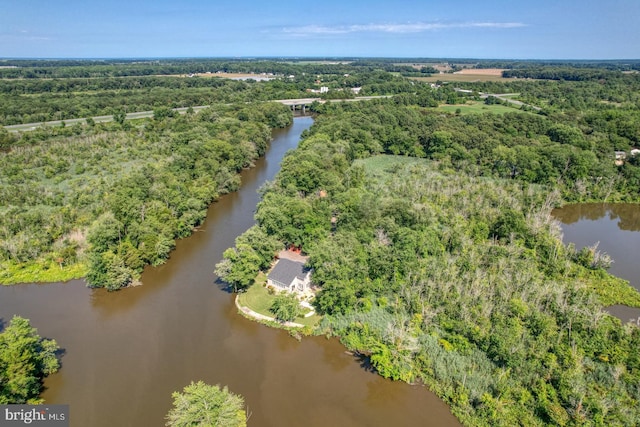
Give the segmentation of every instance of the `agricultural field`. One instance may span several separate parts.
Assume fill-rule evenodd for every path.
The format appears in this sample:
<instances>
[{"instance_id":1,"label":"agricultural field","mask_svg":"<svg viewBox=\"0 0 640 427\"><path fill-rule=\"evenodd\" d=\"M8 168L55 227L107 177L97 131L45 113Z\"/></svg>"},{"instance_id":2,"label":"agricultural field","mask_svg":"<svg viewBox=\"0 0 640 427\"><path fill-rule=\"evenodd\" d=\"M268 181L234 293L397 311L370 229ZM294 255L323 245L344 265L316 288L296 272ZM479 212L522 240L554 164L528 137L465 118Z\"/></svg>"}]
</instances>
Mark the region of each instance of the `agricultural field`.
<instances>
[{"instance_id":1,"label":"agricultural field","mask_svg":"<svg viewBox=\"0 0 640 427\"><path fill-rule=\"evenodd\" d=\"M437 74L427 77L412 77L412 79L417 81L434 83L439 81L446 82L506 82L514 80L505 78L500 75L490 74L474 74L464 73L466 74L458 73L443 73L441 74ZM467 70L470 71L484 71L482 70Z\"/></svg>"}]
</instances>

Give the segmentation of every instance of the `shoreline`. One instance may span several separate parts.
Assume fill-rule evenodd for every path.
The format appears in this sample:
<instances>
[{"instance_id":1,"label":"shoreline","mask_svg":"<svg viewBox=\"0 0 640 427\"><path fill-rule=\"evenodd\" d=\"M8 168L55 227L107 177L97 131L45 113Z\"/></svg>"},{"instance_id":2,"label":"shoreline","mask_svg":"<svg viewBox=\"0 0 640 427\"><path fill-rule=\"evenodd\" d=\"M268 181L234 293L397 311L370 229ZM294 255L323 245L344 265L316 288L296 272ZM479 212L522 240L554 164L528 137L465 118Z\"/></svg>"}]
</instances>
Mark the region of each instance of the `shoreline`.
<instances>
[{"instance_id":1,"label":"shoreline","mask_svg":"<svg viewBox=\"0 0 640 427\"><path fill-rule=\"evenodd\" d=\"M280 322L274 318L269 316L263 315L252 310L246 306L242 306L239 302L239 294L236 294L234 298L234 302L240 314L241 314L250 320L254 320L262 324L279 329L296 328L304 328L307 326L294 322Z\"/></svg>"}]
</instances>

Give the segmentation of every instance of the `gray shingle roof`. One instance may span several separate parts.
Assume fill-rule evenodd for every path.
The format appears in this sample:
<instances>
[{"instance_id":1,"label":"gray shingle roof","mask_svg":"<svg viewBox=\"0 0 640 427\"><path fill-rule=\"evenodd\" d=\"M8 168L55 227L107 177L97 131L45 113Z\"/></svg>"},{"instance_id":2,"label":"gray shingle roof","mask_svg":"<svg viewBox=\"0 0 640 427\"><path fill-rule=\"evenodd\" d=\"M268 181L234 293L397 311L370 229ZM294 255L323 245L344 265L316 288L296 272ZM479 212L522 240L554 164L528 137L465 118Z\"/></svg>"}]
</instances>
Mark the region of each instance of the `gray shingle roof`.
<instances>
[{"instance_id":1,"label":"gray shingle roof","mask_svg":"<svg viewBox=\"0 0 640 427\"><path fill-rule=\"evenodd\" d=\"M297 277L303 281L309 270L305 268L303 263L289 260L287 259L280 259L268 275L268 279L286 285L290 285L294 278Z\"/></svg>"}]
</instances>

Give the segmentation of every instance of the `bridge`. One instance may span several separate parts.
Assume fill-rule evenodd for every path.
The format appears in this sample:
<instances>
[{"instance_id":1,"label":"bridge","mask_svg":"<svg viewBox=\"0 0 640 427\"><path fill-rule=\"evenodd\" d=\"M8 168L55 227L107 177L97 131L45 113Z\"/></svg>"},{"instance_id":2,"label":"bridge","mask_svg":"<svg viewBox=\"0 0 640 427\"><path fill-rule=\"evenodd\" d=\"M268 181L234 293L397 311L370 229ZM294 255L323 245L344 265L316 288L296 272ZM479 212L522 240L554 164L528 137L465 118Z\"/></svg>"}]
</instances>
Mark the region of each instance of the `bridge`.
<instances>
[{"instance_id":1,"label":"bridge","mask_svg":"<svg viewBox=\"0 0 640 427\"><path fill-rule=\"evenodd\" d=\"M297 110L301 110L304 115L306 107L310 105L314 102L318 102L322 103L325 101L320 98L302 98L300 99L295 99L277 100L272 102L278 102L288 106L294 111Z\"/></svg>"}]
</instances>

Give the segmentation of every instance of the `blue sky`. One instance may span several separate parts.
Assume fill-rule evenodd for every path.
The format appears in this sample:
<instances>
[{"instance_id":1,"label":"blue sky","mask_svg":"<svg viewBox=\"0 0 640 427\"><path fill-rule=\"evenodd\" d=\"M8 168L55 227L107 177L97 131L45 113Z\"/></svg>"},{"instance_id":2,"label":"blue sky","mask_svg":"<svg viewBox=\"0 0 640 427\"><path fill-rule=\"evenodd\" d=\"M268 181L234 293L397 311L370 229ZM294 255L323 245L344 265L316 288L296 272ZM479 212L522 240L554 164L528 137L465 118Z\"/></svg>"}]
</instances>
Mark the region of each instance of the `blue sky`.
<instances>
[{"instance_id":1,"label":"blue sky","mask_svg":"<svg viewBox=\"0 0 640 427\"><path fill-rule=\"evenodd\" d=\"M536 1L472 0L424 1L386 0L329 0L314 2L172 0L102 0L0 0L0 57L95 58L118 57L257 57L280 56L314 57L323 56L549 59L640 59L640 0L540 0Z\"/></svg>"}]
</instances>

